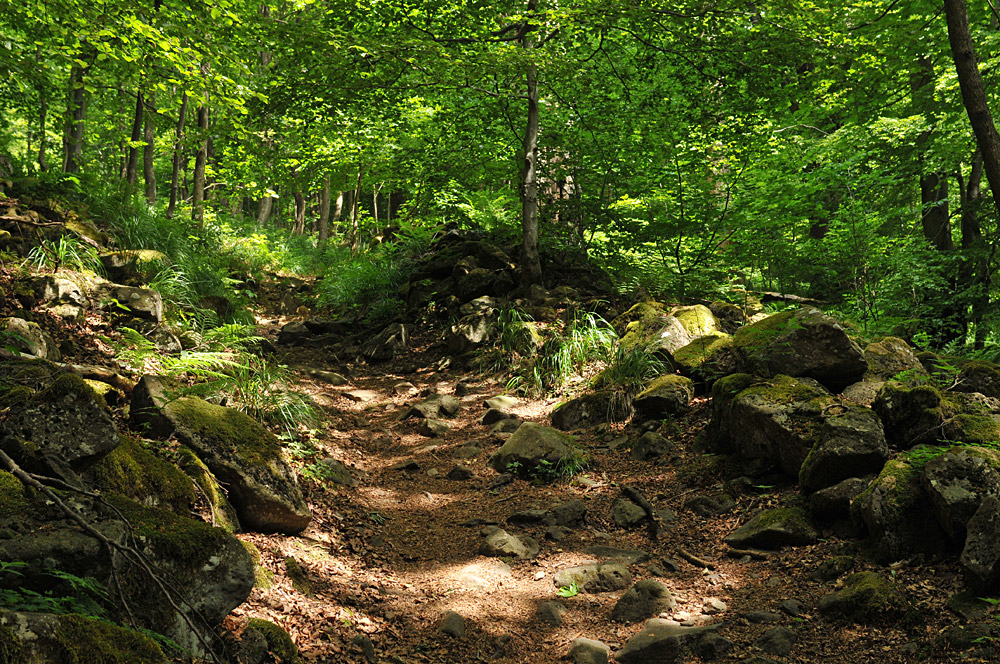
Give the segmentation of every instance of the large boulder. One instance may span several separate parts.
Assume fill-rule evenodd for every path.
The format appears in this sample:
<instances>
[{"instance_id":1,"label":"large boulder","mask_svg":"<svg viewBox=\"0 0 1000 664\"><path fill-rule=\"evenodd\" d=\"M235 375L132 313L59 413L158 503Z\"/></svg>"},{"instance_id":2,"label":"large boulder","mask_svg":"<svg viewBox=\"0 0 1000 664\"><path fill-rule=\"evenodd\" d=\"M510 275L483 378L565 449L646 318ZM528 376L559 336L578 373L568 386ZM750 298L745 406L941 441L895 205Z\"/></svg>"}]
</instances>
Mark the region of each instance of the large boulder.
<instances>
[{"instance_id":1,"label":"large boulder","mask_svg":"<svg viewBox=\"0 0 1000 664\"><path fill-rule=\"evenodd\" d=\"M88 483L102 492L118 494L150 507L161 507L185 516L190 515L196 500L196 486L193 480L175 465L151 452L133 439L125 437L117 447L86 472L84 478Z\"/></svg>"},{"instance_id":2,"label":"large boulder","mask_svg":"<svg viewBox=\"0 0 1000 664\"><path fill-rule=\"evenodd\" d=\"M837 407L837 412L831 413L834 409L827 409L817 441L800 468L799 483L805 490L818 490L831 486L846 479L879 472L890 456L881 421L869 408L856 407Z\"/></svg>"},{"instance_id":3,"label":"large boulder","mask_svg":"<svg viewBox=\"0 0 1000 664\"><path fill-rule=\"evenodd\" d=\"M818 537L817 532L805 510L795 507L763 511L725 538L726 543L736 548L779 549L788 546L801 546L815 543Z\"/></svg>"},{"instance_id":4,"label":"large boulder","mask_svg":"<svg viewBox=\"0 0 1000 664\"><path fill-rule=\"evenodd\" d=\"M966 525L967 538L959 560L965 572L968 581L975 592L994 592L1000 583L1000 499L993 495L988 495L983 499L978 508Z\"/></svg>"},{"instance_id":5,"label":"large boulder","mask_svg":"<svg viewBox=\"0 0 1000 664\"><path fill-rule=\"evenodd\" d=\"M559 431L531 422L524 422L490 459L489 466L499 472L507 472L512 469L522 476L530 476L544 467L554 468L576 461L580 455L571 436Z\"/></svg>"},{"instance_id":6,"label":"large boulder","mask_svg":"<svg viewBox=\"0 0 1000 664\"><path fill-rule=\"evenodd\" d=\"M20 352L39 358L58 362L62 358L58 347L53 338L36 323L15 317L0 319L0 341L4 347L9 346Z\"/></svg>"},{"instance_id":7,"label":"large boulder","mask_svg":"<svg viewBox=\"0 0 1000 664\"><path fill-rule=\"evenodd\" d=\"M677 319L692 338L696 338L723 332L720 322L710 308L700 304L674 307L669 314Z\"/></svg>"},{"instance_id":8,"label":"large boulder","mask_svg":"<svg viewBox=\"0 0 1000 664\"><path fill-rule=\"evenodd\" d=\"M633 400L634 408L646 419L663 419L683 414L687 411L694 396L694 385L689 378L673 374L668 374L655 379L646 386Z\"/></svg>"},{"instance_id":9,"label":"large boulder","mask_svg":"<svg viewBox=\"0 0 1000 664\"><path fill-rule=\"evenodd\" d=\"M962 392L970 392L980 393L989 397L1000 397L1000 366L990 362L982 361L971 361L962 365L961 370L955 382L953 389Z\"/></svg>"},{"instance_id":10,"label":"large boulder","mask_svg":"<svg viewBox=\"0 0 1000 664\"><path fill-rule=\"evenodd\" d=\"M710 384L720 377L739 371L741 364L740 357L735 347L731 336L722 332L718 332L697 338L674 352L674 361L685 375L693 377Z\"/></svg>"},{"instance_id":11,"label":"large boulder","mask_svg":"<svg viewBox=\"0 0 1000 664\"><path fill-rule=\"evenodd\" d=\"M151 289L108 283L104 283L97 288L95 294L103 309L108 310L114 314L129 316L133 318L160 323L163 319L163 306L161 294Z\"/></svg>"},{"instance_id":12,"label":"large boulder","mask_svg":"<svg viewBox=\"0 0 1000 664\"><path fill-rule=\"evenodd\" d=\"M852 501L851 508L852 517L867 530L869 546L876 561L880 563L889 563L906 558L918 553L936 554L943 550L945 539L944 533L935 519L927 518L932 512L932 504L924 489L920 472L905 460L898 459L887 462L882 471L869 487Z\"/></svg>"},{"instance_id":13,"label":"large boulder","mask_svg":"<svg viewBox=\"0 0 1000 664\"><path fill-rule=\"evenodd\" d=\"M741 354L746 372L769 377L782 374L794 377L812 377L831 390L838 391L862 378L868 368L863 352L835 319L812 307L805 307L797 310L779 313L738 330L732 340Z\"/></svg>"},{"instance_id":14,"label":"large boulder","mask_svg":"<svg viewBox=\"0 0 1000 664\"><path fill-rule=\"evenodd\" d=\"M985 498L989 496L1000 497L1000 453L986 448L961 446L952 448L946 452L930 460L924 465L922 473L923 485L932 503L934 515L952 541L960 544L966 541L966 525L979 508Z\"/></svg>"},{"instance_id":15,"label":"large boulder","mask_svg":"<svg viewBox=\"0 0 1000 664\"><path fill-rule=\"evenodd\" d=\"M784 375L778 375L767 381L758 380L748 374L734 374L716 382L713 388L713 414L708 429L709 439L714 448L724 452L736 453L745 458L771 461L787 474L797 478L803 462L818 440L823 427L823 411L832 401L832 396L821 388Z\"/></svg>"},{"instance_id":16,"label":"large boulder","mask_svg":"<svg viewBox=\"0 0 1000 664\"><path fill-rule=\"evenodd\" d=\"M54 313L68 319L77 319L82 317L89 304L84 288L75 281L54 274L38 276L32 279L31 285L37 300Z\"/></svg>"},{"instance_id":17,"label":"large boulder","mask_svg":"<svg viewBox=\"0 0 1000 664\"><path fill-rule=\"evenodd\" d=\"M44 389L29 399L11 406L6 417L0 424L0 445L17 462L33 470L52 473L74 483L76 475L99 461L121 443L119 435L105 403L83 379L75 374L67 373L59 376Z\"/></svg>"},{"instance_id":18,"label":"large boulder","mask_svg":"<svg viewBox=\"0 0 1000 664\"><path fill-rule=\"evenodd\" d=\"M896 379L903 372L917 376L925 376L927 373L913 349L902 339L895 337L886 337L870 344L864 349L864 356L868 369L865 375L865 379L871 381L884 381Z\"/></svg>"},{"instance_id":19,"label":"large boulder","mask_svg":"<svg viewBox=\"0 0 1000 664\"><path fill-rule=\"evenodd\" d=\"M169 260L165 254L159 251L147 249L138 249L113 252L102 254L100 260L108 278L120 284L141 285L150 281L163 266L168 264Z\"/></svg>"},{"instance_id":20,"label":"large boulder","mask_svg":"<svg viewBox=\"0 0 1000 664\"><path fill-rule=\"evenodd\" d=\"M667 313L666 309L662 304L654 302L646 302L637 304L613 321L612 325L621 335L621 344L626 351L639 347L645 348L661 357L669 360L673 352L691 342L694 337L679 319Z\"/></svg>"},{"instance_id":21,"label":"large boulder","mask_svg":"<svg viewBox=\"0 0 1000 664\"><path fill-rule=\"evenodd\" d=\"M622 391L610 388L587 393L558 405L551 414L552 425L563 431L570 431L607 422L616 422L627 421L633 412L632 402Z\"/></svg>"},{"instance_id":22,"label":"large boulder","mask_svg":"<svg viewBox=\"0 0 1000 664\"><path fill-rule=\"evenodd\" d=\"M240 523L247 529L268 532L298 533L308 525L311 515L297 484L295 474L284 459L279 441L275 436L246 414L193 397L181 397L168 402L158 410L182 442L193 450L222 484L228 487L228 496L239 517Z\"/></svg>"},{"instance_id":23,"label":"large boulder","mask_svg":"<svg viewBox=\"0 0 1000 664\"><path fill-rule=\"evenodd\" d=\"M112 664L164 664L168 661L155 641L145 634L101 620L76 614L60 615L0 610L0 660L6 664L57 664L65 662L98 662Z\"/></svg>"},{"instance_id":24,"label":"large boulder","mask_svg":"<svg viewBox=\"0 0 1000 664\"><path fill-rule=\"evenodd\" d=\"M490 316L474 313L462 317L459 321L453 324L449 329L446 339L449 351L453 353L464 353L479 347L489 339L492 327L492 322Z\"/></svg>"},{"instance_id":25,"label":"large boulder","mask_svg":"<svg viewBox=\"0 0 1000 664\"><path fill-rule=\"evenodd\" d=\"M879 393L872 407L882 420L890 444L897 449L907 449L918 444L936 442L942 435L944 422L949 416L941 392L934 386L927 384L912 386L891 382L885 384Z\"/></svg>"}]
</instances>

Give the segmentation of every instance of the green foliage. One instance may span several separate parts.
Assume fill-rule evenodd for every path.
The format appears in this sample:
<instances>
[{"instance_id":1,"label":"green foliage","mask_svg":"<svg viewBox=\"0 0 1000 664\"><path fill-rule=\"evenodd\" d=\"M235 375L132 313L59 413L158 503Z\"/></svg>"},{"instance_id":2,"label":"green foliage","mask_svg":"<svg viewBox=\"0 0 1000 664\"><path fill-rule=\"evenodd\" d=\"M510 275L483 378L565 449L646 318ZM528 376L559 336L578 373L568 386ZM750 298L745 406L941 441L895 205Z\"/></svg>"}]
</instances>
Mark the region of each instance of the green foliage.
<instances>
[{"instance_id":1,"label":"green foliage","mask_svg":"<svg viewBox=\"0 0 1000 664\"><path fill-rule=\"evenodd\" d=\"M561 586L556 592L557 596L564 598L571 598L577 596L580 592L579 585L575 582L574 582L567 586Z\"/></svg>"},{"instance_id":2,"label":"green foliage","mask_svg":"<svg viewBox=\"0 0 1000 664\"><path fill-rule=\"evenodd\" d=\"M605 368L594 380L596 387L616 386L631 390L637 389L645 385L650 380L656 377L670 372L670 367L646 346L640 345L630 348L626 348L621 344L617 344L607 359Z\"/></svg>"},{"instance_id":3,"label":"green foliage","mask_svg":"<svg viewBox=\"0 0 1000 664\"><path fill-rule=\"evenodd\" d=\"M103 618L107 615L101 604L109 599L107 588L93 577L81 577L56 569L50 569L42 573L53 580L53 588L40 593L25 587L0 588L0 606L8 610L60 614L78 614L94 618ZM22 576L22 570L28 567L27 563L0 561L0 577L7 575Z\"/></svg>"},{"instance_id":4,"label":"green foliage","mask_svg":"<svg viewBox=\"0 0 1000 664\"><path fill-rule=\"evenodd\" d=\"M64 268L74 270L101 273L103 270L97 250L93 247L70 235L64 234L56 240L43 240L30 251L24 263L39 271L49 269L55 273Z\"/></svg>"}]
</instances>

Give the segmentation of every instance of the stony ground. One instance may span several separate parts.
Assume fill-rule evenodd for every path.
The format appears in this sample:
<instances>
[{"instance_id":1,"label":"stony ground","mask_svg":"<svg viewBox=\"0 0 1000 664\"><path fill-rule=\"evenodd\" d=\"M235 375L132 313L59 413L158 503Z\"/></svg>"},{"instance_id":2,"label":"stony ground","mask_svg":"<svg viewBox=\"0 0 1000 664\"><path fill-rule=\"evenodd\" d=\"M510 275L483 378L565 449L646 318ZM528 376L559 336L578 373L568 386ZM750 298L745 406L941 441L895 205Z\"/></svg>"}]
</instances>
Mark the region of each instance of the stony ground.
<instances>
[{"instance_id":1,"label":"stony ground","mask_svg":"<svg viewBox=\"0 0 1000 664\"><path fill-rule=\"evenodd\" d=\"M560 569L596 559L583 551L594 544L633 550L629 568L634 580L659 577L676 597L678 606L664 617L686 624L723 624L720 633L736 645L717 661L742 661L755 656L781 662L826 662L995 661L989 635L971 644L972 636L956 628L967 622L947 609L946 601L962 587L954 557L935 561L914 559L880 570L857 556L853 570L877 570L905 588L920 614L908 621L878 621L864 627L821 618L815 610L821 597L837 588L837 579L817 581L816 568L835 555L856 553L857 542L826 531L818 544L749 556L730 551L722 539L761 508L788 505L798 499L794 486L741 480L738 463L697 452L696 437L711 416L707 398L698 398L691 413L681 420L662 423L658 431L674 441L674 452L655 463L631 460L628 447L642 432L638 424L575 432L592 459L591 467L575 478L543 483L518 480L503 485L486 461L504 440L479 422L486 398L503 393L503 385L480 374L445 368L443 348L432 333L417 334L411 354L382 365L345 364L317 349L280 349L287 364L341 372L351 383L336 387L300 372L299 388L309 393L328 415L307 449L293 448L293 457L306 477L319 459L333 457L354 469L355 487L305 479L315 521L299 538L240 535L258 545L274 587L257 589L229 621L236 632L245 619L259 615L282 625L291 633L308 662L564 662L570 642L578 636L600 640L616 651L642 626L612 622L609 614L622 592L559 597L552 576ZM446 433L432 438L417 433L419 420L398 418L407 406L433 393L453 394L460 381L472 386ZM579 498L588 506L585 523L553 541L545 526L508 526L511 513ZM658 534L645 527L625 531L610 520L610 508L623 483L639 489L660 512L664 523ZM482 527L493 523L540 541L541 553L527 562L478 556ZM520 399L511 411L522 419L546 424L557 399ZM789 652L760 639L777 625L791 628L794 638ZM466 619L464 636L448 636L439 629L444 612L455 611ZM540 605L559 600L567 608L557 626L537 615ZM457 463L474 471L470 479L448 479ZM712 498L721 509L707 516L695 506ZM284 320L269 319L264 330L272 335ZM304 574L289 573L288 558L297 560ZM717 501L722 493L734 497L732 505ZM973 622L990 625L993 619L987 615Z\"/></svg>"}]
</instances>

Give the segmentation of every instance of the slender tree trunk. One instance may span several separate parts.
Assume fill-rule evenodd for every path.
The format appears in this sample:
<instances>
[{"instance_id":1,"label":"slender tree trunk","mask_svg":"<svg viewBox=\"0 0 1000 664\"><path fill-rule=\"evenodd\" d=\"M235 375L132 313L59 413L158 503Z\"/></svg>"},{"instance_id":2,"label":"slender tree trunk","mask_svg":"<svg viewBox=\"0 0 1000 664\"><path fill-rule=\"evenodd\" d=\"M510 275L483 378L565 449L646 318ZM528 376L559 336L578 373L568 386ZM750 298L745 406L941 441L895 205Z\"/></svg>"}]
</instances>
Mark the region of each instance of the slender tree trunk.
<instances>
[{"instance_id":1,"label":"slender tree trunk","mask_svg":"<svg viewBox=\"0 0 1000 664\"><path fill-rule=\"evenodd\" d=\"M293 233L297 235L303 235L305 231L306 201L302 191L296 191L294 194L294 203L295 209L294 213L295 221Z\"/></svg>"},{"instance_id":2,"label":"slender tree trunk","mask_svg":"<svg viewBox=\"0 0 1000 664\"><path fill-rule=\"evenodd\" d=\"M539 121L539 95L537 75L537 67L533 63L526 68L526 87L528 106L524 137L522 143L521 185L522 221L522 285L526 287L533 284L540 284L542 277L538 244L538 185L537 172ZM533 41L530 36L530 26L526 24L522 29L521 47L526 50L533 48ZM527 10L529 14L534 11L536 4L535 0L529 0Z\"/></svg>"},{"instance_id":3,"label":"slender tree trunk","mask_svg":"<svg viewBox=\"0 0 1000 664\"><path fill-rule=\"evenodd\" d=\"M143 130L143 125L145 117L145 100L142 91L136 93L136 103L134 112L129 144L127 150L127 163L125 171L125 178L130 190L134 185L137 179L138 165L139 143L141 142Z\"/></svg>"},{"instance_id":4,"label":"slender tree trunk","mask_svg":"<svg viewBox=\"0 0 1000 664\"><path fill-rule=\"evenodd\" d=\"M145 111L143 141L143 171L145 187L145 197L148 205L154 205L156 201L156 182L154 165L155 149L155 134L156 130L155 123L156 116L155 105L155 92L151 92L146 102Z\"/></svg>"},{"instance_id":5,"label":"slender tree trunk","mask_svg":"<svg viewBox=\"0 0 1000 664\"><path fill-rule=\"evenodd\" d=\"M86 111L86 97L84 85L84 79L89 67L75 65L71 68L67 98L67 108L63 142L64 150L63 169L64 173L71 174L79 173L82 159L84 130Z\"/></svg>"},{"instance_id":6,"label":"slender tree trunk","mask_svg":"<svg viewBox=\"0 0 1000 664\"><path fill-rule=\"evenodd\" d=\"M379 189L373 185L373 216L377 226L379 222L379 212L378 203Z\"/></svg>"},{"instance_id":7,"label":"slender tree trunk","mask_svg":"<svg viewBox=\"0 0 1000 664\"><path fill-rule=\"evenodd\" d=\"M318 230L318 242L321 247L326 245L329 237L329 225L331 209L331 183L330 176L326 175L320 196Z\"/></svg>"},{"instance_id":8,"label":"slender tree trunk","mask_svg":"<svg viewBox=\"0 0 1000 664\"><path fill-rule=\"evenodd\" d=\"M265 195L260 201L257 219L257 224L260 226L264 226L270 218L273 209L274 197L270 195Z\"/></svg>"},{"instance_id":9,"label":"slender tree trunk","mask_svg":"<svg viewBox=\"0 0 1000 664\"><path fill-rule=\"evenodd\" d=\"M206 169L208 150L208 109L206 100L197 110L197 118L200 136L199 149L196 156L195 167L193 178L192 209L192 220L201 228L204 223L204 210L206 175Z\"/></svg>"},{"instance_id":10,"label":"slender tree trunk","mask_svg":"<svg viewBox=\"0 0 1000 664\"><path fill-rule=\"evenodd\" d=\"M345 192L339 189L333 203L333 210L331 213L331 221L336 223L340 221L345 203Z\"/></svg>"},{"instance_id":11,"label":"slender tree trunk","mask_svg":"<svg viewBox=\"0 0 1000 664\"><path fill-rule=\"evenodd\" d=\"M168 207L165 214L168 219L172 218L174 213L178 196L179 179L181 162L183 150L183 142L186 111L188 100L186 93L183 93L175 135L172 165L172 170L169 199Z\"/></svg>"},{"instance_id":12,"label":"slender tree trunk","mask_svg":"<svg viewBox=\"0 0 1000 664\"><path fill-rule=\"evenodd\" d=\"M351 222L351 228L349 234L349 243L352 254L356 251L358 245L359 225L359 206L363 173L363 163L359 162L356 181L356 185L352 197Z\"/></svg>"},{"instance_id":13,"label":"slender tree trunk","mask_svg":"<svg viewBox=\"0 0 1000 664\"><path fill-rule=\"evenodd\" d=\"M994 207L1000 216L1000 137L995 126L987 101L971 36L965 0L945 0L944 4L947 22L949 39L958 77L963 100L983 161L984 170L993 196Z\"/></svg>"}]
</instances>

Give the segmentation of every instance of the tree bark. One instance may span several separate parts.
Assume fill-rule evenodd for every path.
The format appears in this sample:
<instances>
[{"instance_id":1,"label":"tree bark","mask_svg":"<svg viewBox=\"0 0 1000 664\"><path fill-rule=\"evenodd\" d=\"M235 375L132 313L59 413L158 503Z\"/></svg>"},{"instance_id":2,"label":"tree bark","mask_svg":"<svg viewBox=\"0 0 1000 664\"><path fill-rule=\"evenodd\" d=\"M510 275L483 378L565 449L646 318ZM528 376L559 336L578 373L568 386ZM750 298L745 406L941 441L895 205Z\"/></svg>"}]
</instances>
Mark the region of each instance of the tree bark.
<instances>
[{"instance_id":1,"label":"tree bark","mask_svg":"<svg viewBox=\"0 0 1000 664\"><path fill-rule=\"evenodd\" d=\"M297 190L294 194L294 212L295 222L294 224L293 233L297 235L303 235L305 231L305 223L306 203L305 198L302 192Z\"/></svg>"},{"instance_id":2,"label":"tree bark","mask_svg":"<svg viewBox=\"0 0 1000 664\"><path fill-rule=\"evenodd\" d=\"M64 173L73 174L80 172L83 148L84 127L86 114L86 93L84 85L84 78L90 66L84 67L75 64L71 69L67 99L67 107L63 141L64 150L63 169Z\"/></svg>"},{"instance_id":3,"label":"tree bark","mask_svg":"<svg viewBox=\"0 0 1000 664\"><path fill-rule=\"evenodd\" d=\"M145 197L148 205L154 205L156 201L156 181L154 165L155 149L155 136L156 130L155 121L156 117L155 104L155 92L151 92L147 100L145 111L143 142L143 169L145 188Z\"/></svg>"},{"instance_id":4,"label":"tree bark","mask_svg":"<svg viewBox=\"0 0 1000 664\"><path fill-rule=\"evenodd\" d=\"M363 173L363 163L359 162L356 181L356 185L352 195L351 222L351 227L349 233L349 243L352 254L356 251L358 245L359 225L359 206Z\"/></svg>"},{"instance_id":5,"label":"tree bark","mask_svg":"<svg viewBox=\"0 0 1000 664\"><path fill-rule=\"evenodd\" d=\"M528 66L526 73L526 87L528 106L524 137L522 143L521 188L522 218L522 286L527 286L541 283L542 276L538 246L538 185L537 172L539 121L539 95L537 75L537 67L533 64ZM527 51L533 47L533 41L530 37L530 26L526 25L522 28L521 47ZM532 12L536 5L535 0L529 0L527 11Z\"/></svg>"},{"instance_id":6,"label":"tree bark","mask_svg":"<svg viewBox=\"0 0 1000 664\"><path fill-rule=\"evenodd\" d=\"M983 161L983 166L993 197L994 207L1000 217L1000 139L987 102L971 36L965 0L945 0L944 4L947 22L949 39L963 100Z\"/></svg>"},{"instance_id":7,"label":"tree bark","mask_svg":"<svg viewBox=\"0 0 1000 664\"><path fill-rule=\"evenodd\" d=\"M130 190L134 185L137 179L138 165L138 148L142 138L145 113L145 100L142 91L136 92L136 103L133 118L130 140L127 151L127 162L125 172L125 178Z\"/></svg>"},{"instance_id":8,"label":"tree bark","mask_svg":"<svg viewBox=\"0 0 1000 664\"><path fill-rule=\"evenodd\" d=\"M185 92L182 98L175 135L172 165L172 170L170 190L168 207L165 214L168 219L173 217L178 195L178 191L180 167L181 162L185 121L188 98Z\"/></svg>"},{"instance_id":9,"label":"tree bark","mask_svg":"<svg viewBox=\"0 0 1000 664\"><path fill-rule=\"evenodd\" d=\"M329 236L329 225L331 209L331 180L329 175L326 175L320 197L320 206L318 226L318 242L321 247L327 243Z\"/></svg>"},{"instance_id":10,"label":"tree bark","mask_svg":"<svg viewBox=\"0 0 1000 664\"><path fill-rule=\"evenodd\" d=\"M201 228L204 223L204 210L206 175L206 168L208 152L208 110L207 101L197 109L197 118L200 136L199 141L199 147L196 157L193 179L192 206L192 220Z\"/></svg>"}]
</instances>

